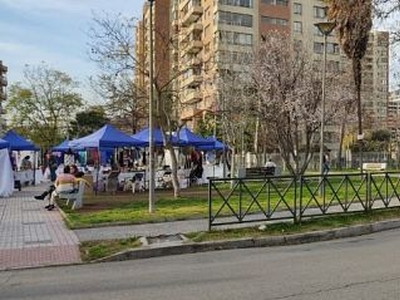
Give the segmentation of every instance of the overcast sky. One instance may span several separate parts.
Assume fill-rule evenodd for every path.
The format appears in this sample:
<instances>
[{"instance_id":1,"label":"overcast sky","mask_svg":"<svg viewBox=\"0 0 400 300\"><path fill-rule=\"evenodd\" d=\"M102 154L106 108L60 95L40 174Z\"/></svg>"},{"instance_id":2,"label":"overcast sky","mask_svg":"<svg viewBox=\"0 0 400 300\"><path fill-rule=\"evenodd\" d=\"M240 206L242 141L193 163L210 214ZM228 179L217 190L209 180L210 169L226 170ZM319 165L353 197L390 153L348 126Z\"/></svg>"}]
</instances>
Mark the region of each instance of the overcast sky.
<instances>
[{"instance_id":1,"label":"overcast sky","mask_svg":"<svg viewBox=\"0 0 400 300\"><path fill-rule=\"evenodd\" d=\"M120 13L128 17L139 17L144 0L0 0L0 59L8 68L8 81L11 83L22 80L22 71L25 64L38 65L43 61L54 68L67 73L83 84L82 88L87 89L85 85L89 76L96 73L96 65L88 60L87 53L87 32L93 17L93 13L106 12L112 14Z\"/></svg>"}]
</instances>

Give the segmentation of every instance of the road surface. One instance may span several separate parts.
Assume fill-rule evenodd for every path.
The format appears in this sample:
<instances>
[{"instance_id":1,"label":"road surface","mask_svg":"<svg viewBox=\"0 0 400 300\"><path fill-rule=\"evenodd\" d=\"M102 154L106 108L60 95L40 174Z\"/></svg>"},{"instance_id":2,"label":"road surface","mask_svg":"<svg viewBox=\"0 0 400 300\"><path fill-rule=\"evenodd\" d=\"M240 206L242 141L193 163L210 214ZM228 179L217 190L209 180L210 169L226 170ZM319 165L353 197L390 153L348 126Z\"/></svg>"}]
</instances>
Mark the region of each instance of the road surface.
<instances>
[{"instance_id":1,"label":"road surface","mask_svg":"<svg viewBox=\"0 0 400 300\"><path fill-rule=\"evenodd\" d=\"M73 299L160 299L164 300L189 299L283 299L287 300L302 299L306 300L334 299L347 300L358 299L400 299L400 229L354 238L294 246L220 251L120 262L0 272L0 299L60 300Z\"/></svg>"}]
</instances>

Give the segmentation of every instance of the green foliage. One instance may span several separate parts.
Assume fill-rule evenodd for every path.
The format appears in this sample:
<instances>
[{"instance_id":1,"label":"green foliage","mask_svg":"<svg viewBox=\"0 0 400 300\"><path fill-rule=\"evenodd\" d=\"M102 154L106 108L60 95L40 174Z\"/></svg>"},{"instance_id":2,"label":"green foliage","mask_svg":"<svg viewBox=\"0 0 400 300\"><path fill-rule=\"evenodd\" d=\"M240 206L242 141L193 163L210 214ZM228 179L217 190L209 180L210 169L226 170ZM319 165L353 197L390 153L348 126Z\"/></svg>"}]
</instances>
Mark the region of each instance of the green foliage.
<instances>
[{"instance_id":1,"label":"green foliage","mask_svg":"<svg viewBox=\"0 0 400 300\"><path fill-rule=\"evenodd\" d=\"M90 261L98 259L114 254L123 250L139 247L141 244L138 238L127 238L129 239L115 240L93 241L86 242L82 242L80 246L80 250L82 257L82 261Z\"/></svg>"},{"instance_id":2,"label":"green foliage","mask_svg":"<svg viewBox=\"0 0 400 300\"><path fill-rule=\"evenodd\" d=\"M86 111L81 112L77 113L75 119L71 122L69 130L69 135L73 137L79 137L87 135L95 131L109 122L110 120L106 117L104 109L100 106L92 106Z\"/></svg>"},{"instance_id":3,"label":"green foliage","mask_svg":"<svg viewBox=\"0 0 400 300\"><path fill-rule=\"evenodd\" d=\"M365 140L361 141L356 141L354 144L350 145L350 149L357 152L361 150L360 149L362 146L362 150L366 152L373 152L388 151L390 143L391 137L390 131L386 129L380 129L378 130L370 132L372 133L367 134Z\"/></svg>"},{"instance_id":4,"label":"green foliage","mask_svg":"<svg viewBox=\"0 0 400 300\"><path fill-rule=\"evenodd\" d=\"M9 90L9 100L6 106L6 110L10 118L10 127L15 128L22 134L44 148L50 147L58 143L65 134L66 129L77 109L81 107L83 103L81 96L74 91L78 84L69 75L60 71L50 68L44 64L37 66L26 66L24 72L24 82L19 82L12 84Z\"/></svg>"},{"instance_id":5,"label":"green foliage","mask_svg":"<svg viewBox=\"0 0 400 300\"><path fill-rule=\"evenodd\" d=\"M216 125L217 127L217 132L221 132L221 128L220 124L216 124L216 120L214 116L206 113L205 117L199 120L196 125L195 131L199 134L203 136L210 136L214 135L215 127Z\"/></svg>"}]
</instances>

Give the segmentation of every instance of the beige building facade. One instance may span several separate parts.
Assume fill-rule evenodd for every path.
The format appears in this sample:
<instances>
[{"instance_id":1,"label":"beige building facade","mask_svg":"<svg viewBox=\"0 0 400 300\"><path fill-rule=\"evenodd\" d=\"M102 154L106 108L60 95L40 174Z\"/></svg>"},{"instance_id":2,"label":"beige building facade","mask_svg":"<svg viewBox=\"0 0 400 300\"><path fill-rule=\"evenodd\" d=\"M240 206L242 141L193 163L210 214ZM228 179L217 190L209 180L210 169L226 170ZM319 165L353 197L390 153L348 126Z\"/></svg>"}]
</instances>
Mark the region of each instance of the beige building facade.
<instances>
[{"instance_id":1,"label":"beige building facade","mask_svg":"<svg viewBox=\"0 0 400 300\"><path fill-rule=\"evenodd\" d=\"M295 42L300 43L309 51L315 61L322 63L324 47L324 37L314 24L326 20L324 2L319 0L170 0L169 15L170 40L172 45L170 53L170 78L174 77L173 84L174 90L179 96L181 105L180 112L182 120L194 124L197 118L201 118L204 114L215 110L215 103L218 96L218 73L226 69L235 70L235 63L256 49L262 39L263 34L271 30L278 30L290 34ZM387 116L388 90L388 34L384 32L372 32L366 56L363 63L364 70L362 99L366 115L373 116L374 126L384 126ZM340 70L350 61L341 53L340 46L334 32L327 37L327 72ZM338 137L335 128L328 126L326 137L330 143L329 147L336 148ZM143 57L148 56L144 45ZM155 27L159 26L156 19Z\"/></svg>"}]
</instances>

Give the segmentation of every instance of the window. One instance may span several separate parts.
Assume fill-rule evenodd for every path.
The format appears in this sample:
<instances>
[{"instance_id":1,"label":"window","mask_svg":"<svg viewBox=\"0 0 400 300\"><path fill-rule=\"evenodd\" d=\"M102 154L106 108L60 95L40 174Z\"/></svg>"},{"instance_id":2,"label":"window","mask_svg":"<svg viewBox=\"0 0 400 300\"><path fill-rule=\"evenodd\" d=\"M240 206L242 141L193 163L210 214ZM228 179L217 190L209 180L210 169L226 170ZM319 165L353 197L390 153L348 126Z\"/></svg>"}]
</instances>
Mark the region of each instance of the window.
<instances>
[{"instance_id":1,"label":"window","mask_svg":"<svg viewBox=\"0 0 400 300\"><path fill-rule=\"evenodd\" d=\"M302 4L298 3L294 3L293 8L293 10L294 14L298 15L302 15Z\"/></svg>"},{"instance_id":2,"label":"window","mask_svg":"<svg viewBox=\"0 0 400 300\"><path fill-rule=\"evenodd\" d=\"M314 53L322 54L323 52L323 45L324 45L323 43L315 42L314 43Z\"/></svg>"},{"instance_id":3,"label":"window","mask_svg":"<svg viewBox=\"0 0 400 300\"><path fill-rule=\"evenodd\" d=\"M261 0L262 4L272 5L287 6L288 4L288 0Z\"/></svg>"},{"instance_id":4,"label":"window","mask_svg":"<svg viewBox=\"0 0 400 300\"><path fill-rule=\"evenodd\" d=\"M219 11L218 14L217 18L219 23L230 25L240 26L247 27L252 27L253 24L252 19L252 15L241 14L222 11Z\"/></svg>"},{"instance_id":5,"label":"window","mask_svg":"<svg viewBox=\"0 0 400 300\"><path fill-rule=\"evenodd\" d=\"M283 26L287 26L288 22L288 20L286 19L275 18L266 16L261 16L261 22L273 25Z\"/></svg>"},{"instance_id":6,"label":"window","mask_svg":"<svg viewBox=\"0 0 400 300\"><path fill-rule=\"evenodd\" d=\"M294 32L298 33L302 33L302 22L295 21L293 25L294 25L293 30L294 28Z\"/></svg>"},{"instance_id":7,"label":"window","mask_svg":"<svg viewBox=\"0 0 400 300\"><path fill-rule=\"evenodd\" d=\"M253 7L253 0L219 0L218 3L224 5L238 6L245 7L249 7L247 8Z\"/></svg>"},{"instance_id":8,"label":"window","mask_svg":"<svg viewBox=\"0 0 400 300\"><path fill-rule=\"evenodd\" d=\"M321 19L325 18L326 14L325 16L325 7L314 6L314 17L320 19Z\"/></svg>"},{"instance_id":9,"label":"window","mask_svg":"<svg viewBox=\"0 0 400 300\"><path fill-rule=\"evenodd\" d=\"M240 33L236 32L226 31L219 31L219 40L220 42L229 44L234 45L252 46L253 42L253 39L251 34Z\"/></svg>"},{"instance_id":10,"label":"window","mask_svg":"<svg viewBox=\"0 0 400 300\"><path fill-rule=\"evenodd\" d=\"M334 43L327 43L327 53L334 54L339 54L340 52L340 48L338 44Z\"/></svg>"}]
</instances>

